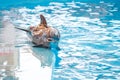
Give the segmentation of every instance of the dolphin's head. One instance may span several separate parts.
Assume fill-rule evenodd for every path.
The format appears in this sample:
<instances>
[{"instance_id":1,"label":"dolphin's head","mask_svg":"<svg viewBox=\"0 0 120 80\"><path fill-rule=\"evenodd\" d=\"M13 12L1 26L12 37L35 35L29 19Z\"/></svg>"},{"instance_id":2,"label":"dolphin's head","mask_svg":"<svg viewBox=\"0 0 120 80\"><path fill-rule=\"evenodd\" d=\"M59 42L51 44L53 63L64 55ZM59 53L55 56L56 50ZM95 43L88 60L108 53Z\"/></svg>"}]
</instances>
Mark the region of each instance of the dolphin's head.
<instances>
[{"instance_id":1,"label":"dolphin's head","mask_svg":"<svg viewBox=\"0 0 120 80\"><path fill-rule=\"evenodd\" d=\"M48 26L45 18L43 15L40 15L40 21L41 21L39 25L38 26L34 26L30 27L30 29L32 33L33 39L32 39L34 43L38 44L36 45L50 46L51 41L53 44L54 42L57 43L59 42L60 35L59 31L55 28Z\"/></svg>"}]
</instances>

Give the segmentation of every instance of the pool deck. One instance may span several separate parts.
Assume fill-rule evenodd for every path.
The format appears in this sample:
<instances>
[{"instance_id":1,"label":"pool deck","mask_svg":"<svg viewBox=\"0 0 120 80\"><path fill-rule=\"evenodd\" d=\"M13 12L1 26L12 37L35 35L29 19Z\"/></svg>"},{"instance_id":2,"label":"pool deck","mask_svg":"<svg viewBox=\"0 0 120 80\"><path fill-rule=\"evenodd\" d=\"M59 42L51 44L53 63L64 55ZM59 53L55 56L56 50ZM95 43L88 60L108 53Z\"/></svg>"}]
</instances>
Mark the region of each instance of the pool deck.
<instances>
[{"instance_id":1,"label":"pool deck","mask_svg":"<svg viewBox=\"0 0 120 80\"><path fill-rule=\"evenodd\" d=\"M8 55L4 56L6 55L2 56L2 54L0 57L3 57L1 58L0 59L1 63L3 63L0 67L0 71L4 73L1 73L1 78L3 79L9 76L11 76L15 78L15 80L31 80L40 79L47 80L51 80L52 72L52 64L48 66L42 66L43 62L44 61L40 61L40 59L36 58L33 54L33 52L29 49L27 50L23 48L21 48L17 51L19 52L11 55L6 54Z\"/></svg>"},{"instance_id":2,"label":"pool deck","mask_svg":"<svg viewBox=\"0 0 120 80\"><path fill-rule=\"evenodd\" d=\"M46 80L51 80L52 72L53 62L54 62L53 58L54 58L53 54L49 49L41 48L34 48L31 46L30 45L26 46L16 47L15 42L16 36L15 38L16 34L15 36L16 33L14 27L10 22L6 21L4 21L3 24L4 27L1 34L0 39L4 42L0 43L0 80L7 80L5 79L10 80L35 80L39 79Z\"/></svg>"},{"instance_id":3,"label":"pool deck","mask_svg":"<svg viewBox=\"0 0 120 80\"><path fill-rule=\"evenodd\" d=\"M31 51L27 52L23 49L21 47L20 52L20 73L19 71L17 75L19 76L19 80L33 80L37 79L35 80L40 79L47 80L51 80L51 74L52 70L51 67L41 67L41 63L39 59L38 59L34 56L33 55L32 51L30 52Z\"/></svg>"}]
</instances>

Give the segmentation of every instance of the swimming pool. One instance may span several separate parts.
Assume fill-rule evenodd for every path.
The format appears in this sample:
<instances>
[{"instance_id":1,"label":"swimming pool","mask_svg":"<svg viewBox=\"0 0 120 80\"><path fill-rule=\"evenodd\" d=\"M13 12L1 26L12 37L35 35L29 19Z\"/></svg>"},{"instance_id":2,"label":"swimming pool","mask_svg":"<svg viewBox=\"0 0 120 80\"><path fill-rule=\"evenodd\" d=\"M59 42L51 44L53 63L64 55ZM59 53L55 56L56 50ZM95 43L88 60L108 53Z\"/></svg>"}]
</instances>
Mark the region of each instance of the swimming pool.
<instances>
[{"instance_id":1,"label":"swimming pool","mask_svg":"<svg viewBox=\"0 0 120 80\"><path fill-rule=\"evenodd\" d=\"M75 0L73 1L69 0L53 1L55 0L49 1L40 1L35 0L34 2L30 2L29 0L23 1L16 0L19 2L12 1L14 2L7 4L9 3L3 1L4 4L0 5L1 7L1 14L3 18L3 19L7 19L11 21L14 25L22 27L27 27L31 25L35 25L39 23L39 14L43 14L46 18L49 25L55 27L60 31L61 37L59 45L61 49L60 51L52 50L52 52L54 52L56 58L54 68L53 66L52 80L120 80L120 30L120 5L119 7L120 0L115 0L109 1L110 0L103 1L95 0ZM18 38L17 45L18 46L22 47L28 43L24 32L22 32L20 36L16 37Z\"/></svg>"}]
</instances>

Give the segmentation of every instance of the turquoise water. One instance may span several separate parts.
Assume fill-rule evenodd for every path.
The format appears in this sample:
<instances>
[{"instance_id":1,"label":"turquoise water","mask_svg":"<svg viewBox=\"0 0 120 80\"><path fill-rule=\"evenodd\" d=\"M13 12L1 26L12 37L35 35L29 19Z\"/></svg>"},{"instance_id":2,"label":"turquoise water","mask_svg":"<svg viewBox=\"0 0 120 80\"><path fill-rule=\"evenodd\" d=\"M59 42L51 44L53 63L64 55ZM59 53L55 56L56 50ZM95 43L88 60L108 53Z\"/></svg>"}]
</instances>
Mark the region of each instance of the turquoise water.
<instances>
[{"instance_id":1,"label":"turquoise water","mask_svg":"<svg viewBox=\"0 0 120 80\"><path fill-rule=\"evenodd\" d=\"M27 27L31 25L35 25L39 23L39 14L43 14L46 18L49 25L55 27L60 31L61 37L59 45L61 49L60 51L52 50L55 54L56 58L55 67L54 65L52 80L120 80L120 30L120 8L119 4L120 2L119 0L115 0L109 1L110 0L103 1L95 0L77 0L73 1L69 0L63 1L65 0L59 1L60 0L54 1L55 0L49 1L39 1L35 0L34 2L30 2L29 0L24 1L20 1L18 0L18 2L9 3L2 1L4 4L0 5L1 7L1 13L2 19L6 19L11 21L11 22L17 26L22 27ZM28 43L24 32L22 32L20 37L17 37L19 41L16 41L18 46L25 45Z\"/></svg>"}]
</instances>

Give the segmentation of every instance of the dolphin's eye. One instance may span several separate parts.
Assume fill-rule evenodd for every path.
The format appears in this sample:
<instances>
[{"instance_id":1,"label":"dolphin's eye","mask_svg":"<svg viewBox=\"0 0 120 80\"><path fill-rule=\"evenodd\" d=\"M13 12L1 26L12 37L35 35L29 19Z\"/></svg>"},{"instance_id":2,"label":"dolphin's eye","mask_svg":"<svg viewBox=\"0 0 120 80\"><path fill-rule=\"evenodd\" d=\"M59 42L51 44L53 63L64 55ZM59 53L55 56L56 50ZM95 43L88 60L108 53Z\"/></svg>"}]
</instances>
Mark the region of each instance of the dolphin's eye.
<instances>
[{"instance_id":1,"label":"dolphin's eye","mask_svg":"<svg viewBox=\"0 0 120 80\"><path fill-rule=\"evenodd\" d=\"M54 41L52 39L52 38L48 38L48 42Z\"/></svg>"}]
</instances>

